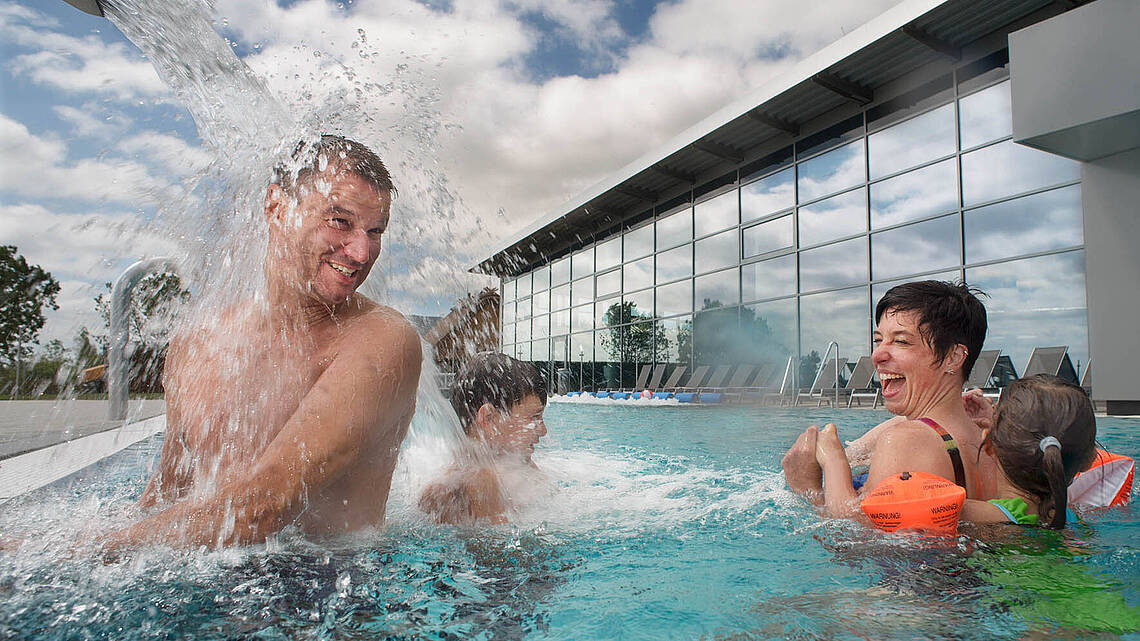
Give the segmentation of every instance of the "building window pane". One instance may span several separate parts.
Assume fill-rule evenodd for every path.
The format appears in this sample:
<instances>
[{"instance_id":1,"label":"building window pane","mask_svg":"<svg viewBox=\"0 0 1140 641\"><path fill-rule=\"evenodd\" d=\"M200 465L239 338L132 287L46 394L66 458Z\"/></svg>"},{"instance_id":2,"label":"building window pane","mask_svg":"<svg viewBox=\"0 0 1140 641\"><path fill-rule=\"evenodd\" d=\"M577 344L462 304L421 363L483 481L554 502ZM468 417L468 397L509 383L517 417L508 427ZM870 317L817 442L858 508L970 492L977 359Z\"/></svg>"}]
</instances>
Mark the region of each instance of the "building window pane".
<instances>
[{"instance_id":1,"label":"building window pane","mask_svg":"<svg viewBox=\"0 0 1140 641\"><path fill-rule=\"evenodd\" d=\"M528 340L528 342L517 344L515 348L516 353L515 356L518 360L525 361L531 361L531 344Z\"/></svg>"},{"instance_id":2,"label":"building window pane","mask_svg":"<svg viewBox=\"0 0 1140 641\"><path fill-rule=\"evenodd\" d=\"M690 208L686 208L676 213L656 221L656 242L658 249L671 247L692 240L692 213Z\"/></svg>"},{"instance_id":3,"label":"building window pane","mask_svg":"<svg viewBox=\"0 0 1140 641\"><path fill-rule=\"evenodd\" d=\"M694 313L693 328L693 357L695 365L722 365L738 363L742 353L740 348L743 338L740 334L738 307L716 307Z\"/></svg>"},{"instance_id":4,"label":"building window pane","mask_svg":"<svg viewBox=\"0 0 1140 641\"><path fill-rule=\"evenodd\" d=\"M1083 243L1083 230L1080 185L1073 185L972 210L965 212L966 257L968 264L1075 246Z\"/></svg>"},{"instance_id":5,"label":"building window pane","mask_svg":"<svg viewBox=\"0 0 1140 641\"><path fill-rule=\"evenodd\" d=\"M697 241L695 245L696 272L699 273L739 263L740 259L740 252L738 246L738 231L734 229L723 233Z\"/></svg>"},{"instance_id":6,"label":"building window pane","mask_svg":"<svg viewBox=\"0 0 1140 641\"><path fill-rule=\"evenodd\" d=\"M531 338L530 325L530 321L528 318L527 320L523 320L516 323L516 332L515 339L517 343L524 343L529 342Z\"/></svg>"},{"instance_id":7,"label":"building window pane","mask_svg":"<svg viewBox=\"0 0 1140 641\"><path fill-rule=\"evenodd\" d=\"M516 307L517 318L527 318L531 316L532 307L531 306L531 298L526 298L517 302L517 309Z\"/></svg>"},{"instance_id":8,"label":"building window pane","mask_svg":"<svg viewBox=\"0 0 1140 641\"><path fill-rule=\"evenodd\" d=\"M661 363L688 365L690 361L691 353L692 318L687 316L657 321L660 330L657 337L656 346L656 362Z\"/></svg>"},{"instance_id":9,"label":"building window pane","mask_svg":"<svg viewBox=\"0 0 1140 641\"><path fill-rule=\"evenodd\" d=\"M578 333L570 335L570 343L569 356L572 361L580 363L587 363L593 361L594 342L593 335L590 331L585 333Z\"/></svg>"},{"instance_id":10,"label":"building window pane","mask_svg":"<svg viewBox=\"0 0 1140 641\"><path fill-rule=\"evenodd\" d=\"M871 179L895 173L937 158L953 154L956 150L954 110L953 104L948 104L926 113L872 134L868 138L868 148Z\"/></svg>"},{"instance_id":11,"label":"building window pane","mask_svg":"<svg viewBox=\"0 0 1140 641\"><path fill-rule=\"evenodd\" d=\"M532 291L536 292L549 289L550 283L550 270L549 266L545 266L534 271L532 277L533 278Z\"/></svg>"},{"instance_id":12,"label":"building window pane","mask_svg":"<svg viewBox=\"0 0 1140 641\"><path fill-rule=\"evenodd\" d=\"M549 291L543 291L535 294L532 298L532 312L534 316L548 313L550 311L549 296Z\"/></svg>"},{"instance_id":13,"label":"building window pane","mask_svg":"<svg viewBox=\"0 0 1140 641\"><path fill-rule=\"evenodd\" d=\"M641 289L647 287L651 287L654 283L654 258L651 256L632 263L628 263L623 266L623 275L624 289L627 291Z\"/></svg>"},{"instance_id":14,"label":"building window pane","mask_svg":"<svg viewBox=\"0 0 1140 641\"><path fill-rule=\"evenodd\" d=\"M753 385L757 387L772 386L779 386L785 371L788 357L795 355L796 343L796 301L793 297L744 307L741 311L741 331L745 338L740 347L742 361L761 365L762 369L758 374L758 378Z\"/></svg>"},{"instance_id":15,"label":"building window pane","mask_svg":"<svg viewBox=\"0 0 1140 641\"><path fill-rule=\"evenodd\" d=\"M961 141L962 149L969 149L981 144L1012 135L1012 112L1009 80L959 99L959 113L961 129Z\"/></svg>"},{"instance_id":16,"label":"building window pane","mask_svg":"<svg viewBox=\"0 0 1140 641\"><path fill-rule=\"evenodd\" d=\"M620 366L620 329L608 330L595 332L595 362L598 366L595 372L595 385L602 389L617 389L621 387Z\"/></svg>"},{"instance_id":17,"label":"building window pane","mask_svg":"<svg viewBox=\"0 0 1140 641\"><path fill-rule=\"evenodd\" d=\"M594 317L592 304L575 307L571 309L571 330L576 331L589 330L593 329L593 323Z\"/></svg>"},{"instance_id":18,"label":"building window pane","mask_svg":"<svg viewBox=\"0 0 1140 641\"><path fill-rule=\"evenodd\" d=\"M695 235L699 237L739 224L739 207L738 192L734 189L708 200L698 203L694 207L694 215Z\"/></svg>"},{"instance_id":19,"label":"building window pane","mask_svg":"<svg viewBox=\"0 0 1140 641\"><path fill-rule=\"evenodd\" d=\"M621 237L618 236L596 245L595 270L600 271L616 265L621 262Z\"/></svg>"},{"instance_id":20,"label":"building window pane","mask_svg":"<svg viewBox=\"0 0 1140 641\"><path fill-rule=\"evenodd\" d=\"M702 310L720 306L733 306L739 302L739 271L735 268L695 278L695 298L698 309Z\"/></svg>"},{"instance_id":21,"label":"building window pane","mask_svg":"<svg viewBox=\"0 0 1140 641\"><path fill-rule=\"evenodd\" d=\"M745 222L766 216L784 209L791 208L795 203L794 169L789 168L755 182L745 185L741 189L741 218Z\"/></svg>"},{"instance_id":22,"label":"building window pane","mask_svg":"<svg viewBox=\"0 0 1140 641\"><path fill-rule=\"evenodd\" d=\"M549 340L531 341L531 361L538 363L549 361Z\"/></svg>"},{"instance_id":23,"label":"building window pane","mask_svg":"<svg viewBox=\"0 0 1140 641\"><path fill-rule=\"evenodd\" d=\"M520 277L516 280L517 296L519 298L528 297L531 293L531 273L527 273Z\"/></svg>"},{"instance_id":24,"label":"building window pane","mask_svg":"<svg viewBox=\"0 0 1140 641\"><path fill-rule=\"evenodd\" d=\"M570 291L570 284L565 284L552 289L550 293L550 303L551 309L561 309L571 306Z\"/></svg>"},{"instance_id":25,"label":"building window pane","mask_svg":"<svg viewBox=\"0 0 1140 641\"><path fill-rule=\"evenodd\" d=\"M614 270L603 274L599 274L596 279L596 296L601 297L621 291L621 270Z\"/></svg>"},{"instance_id":26,"label":"building window pane","mask_svg":"<svg viewBox=\"0 0 1140 641\"><path fill-rule=\"evenodd\" d=\"M563 310L554 312L550 315L551 323L550 333L555 336L568 333L570 329L570 310Z\"/></svg>"},{"instance_id":27,"label":"building window pane","mask_svg":"<svg viewBox=\"0 0 1140 641\"><path fill-rule=\"evenodd\" d=\"M871 217L871 228L876 229L958 209L958 194L957 163L955 159L949 159L944 161L870 185Z\"/></svg>"},{"instance_id":28,"label":"building window pane","mask_svg":"<svg viewBox=\"0 0 1140 641\"><path fill-rule=\"evenodd\" d=\"M687 280L656 288L656 307L658 316L669 316L692 312L692 280Z\"/></svg>"},{"instance_id":29,"label":"building window pane","mask_svg":"<svg viewBox=\"0 0 1140 641\"><path fill-rule=\"evenodd\" d=\"M598 301L595 305L595 327L599 329L620 325L623 321L628 321L628 313L623 320L622 302L620 297L614 297L602 301Z\"/></svg>"},{"instance_id":30,"label":"building window pane","mask_svg":"<svg viewBox=\"0 0 1140 641\"><path fill-rule=\"evenodd\" d=\"M1009 140L962 155L963 197L966 205L981 203L1039 188L1076 180L1080 178L1080 166L1079 162L1017 144Z\"/></svg>"},{"instance_id":31,"label":"building window pane","mask_svg":"<svg viewBox=\"0 0 1140 641\"><path fill-rule=\"evenodd\" d=\"M504 278L501 280L502 296L502 301L514 301L516 298L516 286L514 280L508 280Z\"/></svg>"},{"instance_id":32,"label":"building window pane","mask_svg":"<svg viewBox=\"0 0 1140 641\"><path fill-rule=\"evenodd\" d=\"M861 139L801 163L799 167L798 185L799 189L799 202L805 202L830 194L866 181L865 170L864 141Z\"/></svg>"},{"instance_id":33,"label":"building window pane","mask_svg":"<svg viewBox=\"0 0 1140 641\"><path fill-rule=\"evenodd\" d=\"M514 302L501 302L503 322L506 323L510 323L514 321L516 317L515 314L516 306Z\"/></svg>"},{"instance_id":34,"label":"building window pane","mask_svg":"<svg viewBox=\"0 0 1140 641\"><path fill-rule=\"evenodd\" d=\"M594 281L592 277L589 277L574 281L571 285L571 290L572 304L575 305L585 304L594 300Z\"/></svg>"},{"instance_id":35,"label":"building window pane","mask_svg":"<svg viewBox=\"0 0 1140 641\"><path fill-rule=\"evenodd\" d=\"M570 258L566 257L555 261L551 264L551 281L552 285L560 285L569 282L570 278Z\"/></svg>"},{"instance_id":36,"label":"building window pane","mask_svg":"<svg viewBox=\"0 0 1140 641\"><path fill-rule=\"evenodd\" d=\"M593 246L572 255L572 276L575 280L583 277L594 274L594 262Z\"/></svg>"},{"instance_id":37,"label":"building window pane","mask_svg":"<svg viewBox=\"0 0 1140 641\"><path fill-rule=\"evenodd\" d=\"M623 387L633 387L636 380L638 366L653 362L654 346L654 334L655 324L651 322L640 322L623 328L623 362L629 365L623 373Z\"/></svg>"},{"instance_id":38,"label":"building window pane","mask_svg":"<svg viewBox=\"0 0 1140 641\"><path fill-rule=\"evenodd\" d=\"M1023 374L1033 347L1067 345L1074 365L1088 361L1088 339L1085 285L1084 251L1075 251L966 269L966 282L985 291L988 325L985 349L999 349L1011 357L1018 374Z\"/></svg>"},{"instance_id":39,"label":"building window pane","mask_svg":"<svg viewBox=\"0 0 1140 641\"><path fill-rule=\"evenodd\" d=\"M746 258L785 248L791 247L794 243L794 219L792 214L743 229L744 256Z\"/></svg>"},{"instance_id":40,"label":"building window pane","mask_svg":"<svg viewBox=\"0 0 1140 641\"><path fill-rule=\"evenodd\" d=\"M805 357L814 351L822 357L830 340L838 341L840 348L840 356L850 361L870 353L870 314L866 286L857 288L800 297L801 323L801 350ZM811 381L800 381L804 385L810 385Z\"/></svg>"},{"instance_id":41,"label":"building window pane","mask_svg":"<svg viewBox=\"0 0 1140 641\"><path fill-rule=\"evenodd\" d=\"M868 258L867 239L857 238L810 250L801 252L800 257L800 276L801 292L842 286L868 280Z\"/></svg>"},{"instance_id":42,"label":"building window pane","mask_svg":"<svg viewBox=\"0 0 1140 641\"><path fill-rule=\"evenodd\" d=\"M745 302L770 298L796 293L795 267L796 269L795 254L789 254L780 257L741 266L742 274L743 298Z\"/></svg>"},{"instance_id":43,"label":"building window pane","mask_svg":"<svg viewBox=\"0 0 1140 641\"><path fill-rule=\"evenodd\" d=\"M628 261L648 255L652 253L654 248L654 228L652 224L648 224L639 228L627 231L624 236L624 260Z\"/></svg>"},{"instance_id":44,"label":"building window pane","mask_svg":"<svg viewBox=\"0 0 1140 641\"><path fill-rule=\"evenodd\" d=\"M540 316L536 315L532 320L531 335L531 339L541 339L549 336L549 314L544 314Z\"/></svg>"},{"instance_id":45,"label":"building window pane","mask_svg":"<svg viewBox=\"0 0 1140 641\"><path fill-rule=\"evenodd\" d=\"M626 293L623 300L630 305L629 313L632 320L643 318L650 318L654 315L653 294L653 289L646 290L634 293Z\"/></svg>"},{"instance_id":46,"label":"building window pane","mask_svg":"<svg viewBox=\"0 0 1140 641\"><path fill-rule=\"evenodd\" d=\"M871 235L872 265L872 278L877 280L945 268L960 264L961 257L960 228L958 215L951 215L945 217L905 226Z\"/></svg>"},{"instance_id":47,"label":"building window pane","mask_svg":"<svg viewBox=\"0 0 1140 641\"><path fill-rule=\"evenodd\" d=\"M799 211L799 246L809 246L840 237L867 231L867 203L864 189L861 188L821 201L807 207L801 207Z\"/></svg>"},{"instance_id":48,"label":"building window pane","mask_svg":"<svg viewBox=\"0 0 1140 641\"><path fill-rule=\"evenodd\" d=\"M567 337L563 336L559 336L551 340L551 359L558 368L563 367L567 361ZM568 390L563 389L559 392L564 392Z\"/></svg>"},{"instance_id":49,"label":"building window pane","mask_svg":"<svg viewBox=\"0 0 1140 641\"><path fill-rule=\"evenodd\" d=\"M686 245L658 254L656 260L656 280L658 284L685 277L692 276L693 270L692 245Z\"/></svg>"},{"instance_id":50,"label":"building window pane","mask_svg":"<svg viewBox=\"0 0 1140 641\"><path fill-rule=\"evenodd\" d=\"M511 323L506 323L502 326L503 328L501 334L501 340L504 345L509 344L513 344L515 339L515 326Z\"/></svg>"}]
</instances>

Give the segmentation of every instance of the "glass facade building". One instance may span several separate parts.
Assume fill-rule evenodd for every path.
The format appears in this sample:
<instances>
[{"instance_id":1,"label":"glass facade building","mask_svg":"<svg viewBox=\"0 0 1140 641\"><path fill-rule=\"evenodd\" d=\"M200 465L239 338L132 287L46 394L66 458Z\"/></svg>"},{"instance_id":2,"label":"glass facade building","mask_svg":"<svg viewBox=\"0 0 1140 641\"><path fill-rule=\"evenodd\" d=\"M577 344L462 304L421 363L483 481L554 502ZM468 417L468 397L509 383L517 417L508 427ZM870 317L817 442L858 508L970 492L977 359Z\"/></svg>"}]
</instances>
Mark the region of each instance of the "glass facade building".
<instances>
[{"instance_id":1,"label":"glass facade building","mask_svg":"<svg viewBox=\"0 0 1140 641\"><path fill-rule=\"evenodd\" d=\"M518 276L502 278L502 350L551 372L565 368L574 388L629 388L644 364L687 365L753 364L781 374L789 356L811 363L834 339L849 362L870 353L874 304L891 285L919 279L962 280L985 291L989 322L986 349L1001 349L1021 372L1035 346L1067 345L1073 364L1088 362L1080 163L1013 143L1007 54L1003 51L934 79L895 99L862 109L859 113L691 191L689 197L655 206L649 214Z\"/></svg>"}]
</instances>

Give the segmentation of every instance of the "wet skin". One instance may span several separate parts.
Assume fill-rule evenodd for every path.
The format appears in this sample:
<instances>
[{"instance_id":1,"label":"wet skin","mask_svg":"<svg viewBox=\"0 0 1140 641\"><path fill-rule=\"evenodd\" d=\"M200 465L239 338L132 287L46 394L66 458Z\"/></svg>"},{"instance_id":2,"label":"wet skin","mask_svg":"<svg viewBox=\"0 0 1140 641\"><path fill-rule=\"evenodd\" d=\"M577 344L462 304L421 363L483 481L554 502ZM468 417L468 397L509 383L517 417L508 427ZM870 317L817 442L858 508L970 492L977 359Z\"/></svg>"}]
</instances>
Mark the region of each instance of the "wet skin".
<instances>
[{"instance_id":1,"label":"wet skin","mask_svg":"<svg viewBox=\"0 0 1140 641\"><path fill-rule=\"evenodd\" d=\"M293 521L310 533L335 533L382 524L398 450L412 416L422 356L418 334L400 314L355 293L378 257L392 199L359 177L332 165L301 188L296 198L273 185L268 191L265 210L269 228L266 301L252 301L222 313L216 321L180 334L170 343L164 381L167 392L167 431L158 467L139 503L160 510L133 526L107 536L102 543L108 551L141 542L209 546L258 542Z\"/></svg>"}]
</instances>

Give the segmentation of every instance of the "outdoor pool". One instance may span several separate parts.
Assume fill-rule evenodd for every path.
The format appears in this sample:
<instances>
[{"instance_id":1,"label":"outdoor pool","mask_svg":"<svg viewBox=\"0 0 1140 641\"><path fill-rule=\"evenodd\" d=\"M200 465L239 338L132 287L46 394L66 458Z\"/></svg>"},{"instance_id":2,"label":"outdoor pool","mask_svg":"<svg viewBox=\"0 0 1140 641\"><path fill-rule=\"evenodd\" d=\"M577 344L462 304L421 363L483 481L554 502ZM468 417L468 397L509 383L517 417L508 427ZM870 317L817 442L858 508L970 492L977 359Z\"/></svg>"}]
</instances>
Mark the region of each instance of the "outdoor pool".
<instances>
[{"instance_id":1,"label":"outdoor pool","mask_svg":"<svg viewBox=\"0 0 1140 641\"><path fill-rule=\"evenodd\" d=\"M128 519L131 499L140 493L162 437L147 440L78 475L0 508L0 536L25 539L18 553L0 553L0 638L94 639L300 639L627 639L896 638L1015 639L1032 629L1053 631L1050 618L1095 614L1098 608L1140 607L1140 521L1131 507L1102 513L1063 534L1013 528L973 529L953 541L879 535L850 523L824 521L785 488L778 461L803 426L834 420L849 440L889 415L884 411L672 406L660 407L550 403L546 414L549 433L534 458L551 480L512 524L475 530L430 524L414 507L416 490L425 476L419 451L411 447L398 472L385 531L317 544L287 532L268 545L216 552L148 550L119 565L59 557L79 535ZM1107 448L1136 457L1138 420L1100 418L1099 439ZM1026 574L1026 580L1008 580L1010 572Z\"/></svg>"}]
</instances>

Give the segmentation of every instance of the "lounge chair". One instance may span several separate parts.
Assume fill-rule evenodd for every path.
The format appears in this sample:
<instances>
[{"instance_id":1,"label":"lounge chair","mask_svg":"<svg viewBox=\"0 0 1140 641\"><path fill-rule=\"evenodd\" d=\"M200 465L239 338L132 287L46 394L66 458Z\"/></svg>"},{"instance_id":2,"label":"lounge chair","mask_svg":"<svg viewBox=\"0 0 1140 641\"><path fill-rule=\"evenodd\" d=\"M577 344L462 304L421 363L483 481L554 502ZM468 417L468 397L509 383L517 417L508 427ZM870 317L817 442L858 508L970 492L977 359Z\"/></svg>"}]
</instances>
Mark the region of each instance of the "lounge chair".
<instances>
[{"instance_id":1,"label":"lounge chair","mask_svg":"<svg viewBox=\"0 0 1140 641\"><path fill-rule=\"evenodd\" d=\"M881 396L881 389L875 383L876 370L870 356L863 356L858 359L847 383L841 392L841 396L846 396L848 409L858 398L860 407L862 399L869 398L873 401L872 408L876 408Z\"/></svg>"},{"instance_id":2,"label":"lounge chair","mask_svg":"<svg viewBox=\"0 0 1140 641\"><path fill-rule=\"evenodd\" d=\"M679 365L672 372L661 389L663 391L667 390L671 391L676 389L681 378L687 370L687 366Z\"/></svg>"},{"instance_id":3,"label":"lounge chair","mask_svg":"<svg viewBox=\"0 0 1140 641\"><path fill-rule=\"evenodd\" d=\"M758 368L748 365L741 365L736 370L724 389L719 391L724 392L726 402L734 399L738 400L742 399L744 391L750 379L752 379Z\"/></svg>"},{"instance_id":4,"label":"lounge chair","mask_svg":"<svg viewBox=\"0 0 1140 641\"><path fill-rule=\"evenodd\" d=\"M795 357L790 355L785 364L781 378L778 386L771 386L771 392L768 386L759 388L759 399L762 404L767 404L770 400L782 405L790 400L789 396L795 392L794 385L794 379L795 373L794 369ZM757 382L767 383L771 381L761 381L758 376L753 385L755 386ZM751 396L747 391L744 398L748 398ZM775 372L780 370L772 370Z\"/></svg>"},{"instance_id":5,"label":"lounge chair","mask_svg":"<svg viewBox=\"0 0 1140 641\"><path fill-rule=\"evenodd\" d=\"M1092 359L1089 359L1080 377L1079 386L1082 387L1091 398L1092 388Z\"/></svg>"},{"instance_id":6,"label":"lounge chair","mask_svg":"<svg viewBox=\"0 0 1140 641\"><path fill-rule=\"evenodd\" d=\"M994 370L1001 350L994 350L982 350L978 355L970 375L965 384L965 389L972 389L976 388L984 390L995 387L992 383L992 379Z\"/></svg>"},{"instance_id":7,"label":"lounge chair","mask_svg":"<svg viewBox=\"0 0 1140 641\"><path fill-rule=\"evenodd\" d=\"M708 374L710 366L699 366L692 373L684 384L671 391L696 391L702 385Z\"/></svg>"},{"instance_id":8,"label":"lounge chair","mask_svg":"<svg viewBox=\"0 0 1140 641\"><path fill-rule=\"evenodd\" d=\"M652 376L648 384L646 389L652 390L656 390L658 389L668 365L660 364L655 366Z\"/></svg>"},{"instance_id":9,"label":"lounge chair","mask_svg":"<svg viewBox=\"0 0 1140 641\"><path fill-rule=\"evenodd\" d=\"M811 386L805 390L801 390L797 395L795 403L798 406L801 399L816 399L820 406L823 402L822 397L825 393L832 392L836 389L836 377L837 369L845 365L846 359L842 358L838 359L832 358L823 363L818 370Z\"/></svg>"},{"instance_id":10,"label":"lounge chair","mask_svg":"<svg viewBox=\"0 0 1140 641\"><path fill-rule=\"evenodd\" d=\"M1055 347L1035 347L1023 373L1023 378L1039 374L1048 374L1060 377L1078 385L1078 380L1075 369L1067 353L1067 346L1059 346Z\"/></svg>"},{"instance_id":11,"label":"lounge chair","mask_svg":"<svg viewBox=\"0 0 1140 641\"><path fill-rule=\"evenodd\" d=\"M620 391L638 392L645 389L653 366L648 364L641 367L633 388L624 388Z\"/></svg>"},{"instance_id":12,"label":"lounge chair","mask_svg":"<svg viewBox=\"0 0 1140 641\"><path fill-rule=\"evenodd\" d=\"M732 365L723 365L717 367L704 385L700 386L699 392L709 391L710 392L721 389L723 384L732 368Z\"/></svg>"}]
</instances>

